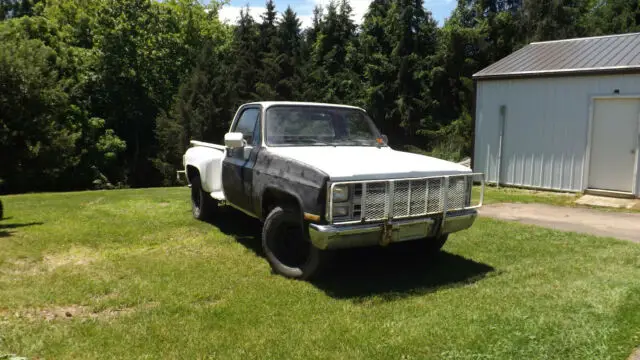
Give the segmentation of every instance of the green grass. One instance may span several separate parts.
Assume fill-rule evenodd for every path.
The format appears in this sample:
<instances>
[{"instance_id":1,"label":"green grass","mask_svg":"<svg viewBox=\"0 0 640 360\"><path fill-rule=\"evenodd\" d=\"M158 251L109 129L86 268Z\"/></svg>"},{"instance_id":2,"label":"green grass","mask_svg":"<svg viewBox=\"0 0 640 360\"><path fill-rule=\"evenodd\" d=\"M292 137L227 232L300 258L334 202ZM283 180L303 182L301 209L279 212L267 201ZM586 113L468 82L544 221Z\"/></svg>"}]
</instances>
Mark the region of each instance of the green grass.
<instances>
[{"instance_id":1,"label":"green grass","mask_svg":"<svg viewBox=\"0 0 640 360\"><path fill-rule=\"evenodd\" d=\"M187 188L172 188L10 196L2 197L8 218L0 222L0 352L50 359L168 358L221 359L625 359L640 342L640 250L639 244L567 233L480 218L472 229L453 235L438 260L428 261L409 247L347 251L338 255L333 275L318 283L292 281L272 274L259 249L259 224L232 210L210 225L191 219Z\"/></svg>"},{"instance_id":2,"label":"green grass","mask_svg":"<svg viewBox=\"0 0 640 360\"><path fill-rule=\"evenodd\" d=\"M484 202L486 204L503 203L538 203L561 206L575 206L574 202L581 196L577 194L530 190L514 188L502 187L498 188L494 186L486 186ZM476 186L474 195L475 197L479 196L480 191L479 187Z\"/></svg>"},{"instance_id":3,"label":"green grass","mask_svg":"<svg viewBox=\"0 0 640 360\"><path fill-rule=\"evenodd\" d=\"M603 211L620 212L640 212L640 204L632 209L620 208L612 208L596 206L588 206L576 204L575 201L581 197L581 194L546 191L531 190L509 187L502 187L498 188L494 186L485 186L485 193L484 204L489 205L499 203L535 203L571 207L591 208ZM480 187L474 187L474 199L479 199Z\"/></svg>"}]
</instances>

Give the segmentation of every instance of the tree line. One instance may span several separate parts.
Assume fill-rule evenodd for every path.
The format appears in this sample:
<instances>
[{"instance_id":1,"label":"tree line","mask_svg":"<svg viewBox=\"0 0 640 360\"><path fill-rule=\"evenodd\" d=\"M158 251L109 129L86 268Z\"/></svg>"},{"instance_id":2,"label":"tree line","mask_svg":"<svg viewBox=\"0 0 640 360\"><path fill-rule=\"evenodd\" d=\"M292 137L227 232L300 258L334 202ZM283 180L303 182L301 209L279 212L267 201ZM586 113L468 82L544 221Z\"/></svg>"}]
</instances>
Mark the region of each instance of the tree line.
<instances>
[{"instance_id":1,"label":"tree line","mask_svg":"<svg viewBox=\"0 0 640 360\"><path fill-rule=\"evenodd\" d=\"M349 0L336 0L315 9L311 26L303 29L299 17L292 8L277 10L272 0L267 0L265 13L254 19L245 8L234 25L220 22L218 15L222 1L204 5L194 0L0 0L0 192L13 192L172 185L190 139L221 142L238 105L248 101L283 100L346 103L365 108L394 147L454 160L471 154L473 85L473 73L533 41L640 31L640 9L637 0L461 0L440 28L421 0L373 0L361 24L355 23Z\"/></svg>"}]
</instances>

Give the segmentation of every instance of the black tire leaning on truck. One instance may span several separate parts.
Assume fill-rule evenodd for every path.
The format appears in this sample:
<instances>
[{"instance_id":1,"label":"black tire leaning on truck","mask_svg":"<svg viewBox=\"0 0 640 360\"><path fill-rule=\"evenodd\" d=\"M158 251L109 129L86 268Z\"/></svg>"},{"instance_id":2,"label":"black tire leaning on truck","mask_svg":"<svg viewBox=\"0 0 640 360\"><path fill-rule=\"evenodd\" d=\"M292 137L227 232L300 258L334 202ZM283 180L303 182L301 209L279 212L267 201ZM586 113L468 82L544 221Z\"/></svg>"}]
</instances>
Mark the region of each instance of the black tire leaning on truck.
<instances>
[{"instance_id":1,"label":"black tire leaning on truck","mask_svg":"<svg viewBox=\"0 0 640 360\"><path fill-rule=\"evenodd\" d=\"M262 247L268 261L274 272L283 276L294 279L305 280L316 278L321 275L326 266L330 261L330 252L319 249L312 244L308 237L302 217L296 211L286 208L277 206L271 210L264 223L262 237Z\"/></svg>"},{"instance_id":2,"label":"black tire leaning on truck","mask_svg":"<svg viewBox=\"0 0 640 360\"><path fill-rule=\"evenodd\" d=\"M199 175L195 175L191 180L191 191L192 213L194 218L202 221L211 220L218 206L217 201L202 189L201 180Z\"/></svg>"}]
</instances>

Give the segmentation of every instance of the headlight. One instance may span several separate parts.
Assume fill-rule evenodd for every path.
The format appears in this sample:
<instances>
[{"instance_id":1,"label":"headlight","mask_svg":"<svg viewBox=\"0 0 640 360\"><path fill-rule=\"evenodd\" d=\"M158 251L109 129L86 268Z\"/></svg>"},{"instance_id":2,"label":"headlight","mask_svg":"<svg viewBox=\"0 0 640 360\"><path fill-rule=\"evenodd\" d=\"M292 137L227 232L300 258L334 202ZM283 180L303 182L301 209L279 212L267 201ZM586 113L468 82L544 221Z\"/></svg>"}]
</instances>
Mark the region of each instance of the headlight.
<instances>
[{"instance_id":1,"label":"headlight","mask_svg":"<svg viewBox=\"0 0 640 360\"><path fill-rule=\"evenodd\" d=\"M333 210L333 216L336 217L344 217L349 215L349 207L346 205L342 205L340 206L335 206Z\"/></svg>"},{"instance_id":2,"label":"headlight","mask_svg":"<svg viewBox=\"0 0 640 360\"><path fill-rule=\"evenodd\" d=\"M349 189L348 185L338 185L333 188L333 202L338 202L336 203L348 201L349 197Z\"/></svg>"}]
</instances>

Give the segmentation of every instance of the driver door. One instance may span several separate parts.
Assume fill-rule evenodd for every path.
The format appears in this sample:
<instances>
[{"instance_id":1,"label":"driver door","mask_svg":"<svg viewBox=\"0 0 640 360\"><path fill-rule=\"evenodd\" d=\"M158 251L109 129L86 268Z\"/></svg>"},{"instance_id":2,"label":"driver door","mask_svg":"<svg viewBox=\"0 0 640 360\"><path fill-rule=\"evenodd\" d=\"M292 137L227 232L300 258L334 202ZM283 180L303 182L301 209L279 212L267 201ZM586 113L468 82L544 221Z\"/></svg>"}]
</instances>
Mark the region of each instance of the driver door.
<instances>
[{"instance_id":1,"label":"driver door","mask_svg":"<svg viewBox=\"0 0 640 360\"><path fill-rule=\"evenodd\" d=\"M227 155L224 160L222 166L222 180L225 197L230 203L250 213L254 213L253 208L252 184L253 180L253 171L261 143L261 134L260 115L261 111L259 107L249 107L244 108L232 127L231 132L241 132L246 143L245 148L227 149Z\"/></svg>"}]
</instances>

